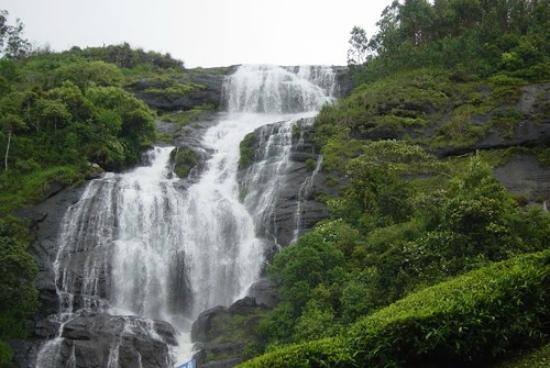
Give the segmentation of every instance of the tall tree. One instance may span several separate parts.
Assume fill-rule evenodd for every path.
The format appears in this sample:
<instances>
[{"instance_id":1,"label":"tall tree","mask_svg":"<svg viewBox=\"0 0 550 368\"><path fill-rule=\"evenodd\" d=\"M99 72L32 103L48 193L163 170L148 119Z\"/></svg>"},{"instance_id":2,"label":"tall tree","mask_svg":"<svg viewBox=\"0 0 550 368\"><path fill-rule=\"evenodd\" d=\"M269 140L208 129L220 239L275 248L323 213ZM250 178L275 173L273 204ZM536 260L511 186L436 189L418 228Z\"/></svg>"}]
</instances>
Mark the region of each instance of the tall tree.
<instances>
[{"instance_id":1,"label":"tall tree","mask_svg":"<svg viewBox=\"0 0 550 368\"><path fill-rule=\"evenodd\" d=\"M354 26L350 34L351 36L349 42L350 47L347 53L347 59L348 65L362 65L367 62L368 58L369 52L368 38L365 30L358 26Z\"/></svg>"},{"instance_id":2,"label":"tall tree","mask_svg":"<svg viewBox=\"0 0 550 368\"><path fill-rule=\"evenodd\" d=\"M15 131L20 130L25 130L26 126L25 122L18 116L10 113L3 116L0 120L0 126L2 130L7 136L7 142L4 157L4 171L8 171L8 164L9 154L12 136Z\"/></svg>"},{"instance_id":3,"label":"tall tree","mask_svg":"<svg viewBox=\"0 0 550 368\"><path fill-rule=\"evenodd\" d=\"M20 19L16 19L15 25L9 25L8 20L9 13L5 10L0 10L0 56L11 58L19 58L25 56L30 52L31 48L30 42L27 39L23 38L24 25Z\"/></svg>"},{"instance_id":4,"label":"tall tree","mask_svg":"<svg viewBox=\"0 0 550 368\"><path fill-rule=\"evenodd\" d=\"M12 92L5 96L0 101L0 129L7 137L6 147L4 155L4 171L8 171L8 161L12 137L15 132L27 129L27 125L21 117L21 109L25 98L25 94L20 92Z\"/></svg>"}]
</instances>

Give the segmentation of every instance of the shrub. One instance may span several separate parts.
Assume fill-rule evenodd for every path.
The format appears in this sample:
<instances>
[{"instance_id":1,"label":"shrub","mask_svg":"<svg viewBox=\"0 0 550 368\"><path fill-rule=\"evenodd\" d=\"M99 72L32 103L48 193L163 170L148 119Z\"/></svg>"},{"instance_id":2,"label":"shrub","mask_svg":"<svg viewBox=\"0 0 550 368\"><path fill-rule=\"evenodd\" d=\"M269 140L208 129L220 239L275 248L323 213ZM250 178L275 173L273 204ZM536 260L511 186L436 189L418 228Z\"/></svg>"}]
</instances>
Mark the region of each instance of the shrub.
<instances>
[{"instance_id":1,"label":"shrub","mask_svg":"<svg viewBox=\"0 0 550 368\"><path fill-rule=\"evenodd\" d=\"M283 347L245 363L242 367L289 367L358 366L381 367L424 366L462 366L472 364L486 364L515 350L539 345L547 338L550 331L547 322L550 317L550 249L543 252L529 254L493 264L417 292L355 323L349 331L338 337Z\"/></svg>"},{"instance_id":2,"label":"shrub","mask_svg":"<svg viewBox=\"0 0 550 368\"><path fill-rule=\"evenodd\" d=\"M351 367L354 363L351 355L345 348L344 341L340 338L327 338L297 345L293 345L278 349L244 363L239 367L246 368L284 368L327 367L335 368L342 367Z\"/></svg>"},{"instance_id":3,"label":"shrub","mask_svg":"<svg viewBox=\"0 0 550 368\"><path fill-rule=\"evenodd\" d=\"M514 358L502 364L496 366L496 368L547 368L550 364L550 343L541 348Z\"/></svg>"},{"instance_id":4,"label":"shrub","mask_svg":"<svg viewBox=\"0 0 550 368\"><path fill-rule=\"evenodd\" d=\"M415 293L366 318L354 325L347 338L358 363L371 366L398 366L416 364L421 366L442 365L454 362L458 365L492 360L514 349L539 344L549 331L545 322L550 316L550 250L499 262Z\"/></svg>"}]
</instances>

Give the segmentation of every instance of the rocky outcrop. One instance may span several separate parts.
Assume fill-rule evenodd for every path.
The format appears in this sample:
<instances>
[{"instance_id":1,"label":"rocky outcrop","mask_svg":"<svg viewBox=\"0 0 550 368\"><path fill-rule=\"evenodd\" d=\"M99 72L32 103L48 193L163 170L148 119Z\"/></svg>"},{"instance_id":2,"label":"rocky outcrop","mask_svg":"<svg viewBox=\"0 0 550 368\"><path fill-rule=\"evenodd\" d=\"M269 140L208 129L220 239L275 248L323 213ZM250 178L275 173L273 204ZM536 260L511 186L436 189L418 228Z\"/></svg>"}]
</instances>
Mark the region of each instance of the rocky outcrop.
<instances>
[{"instance_id":1,"label":"rocky outcrop","mask_svg":"<svg viewBox=\"0 0 550 368\"><path fill-rule=\"evenodd\" d=\"M218 306L202 312L192 326L192 337L199 351L195 356L199 368L228 368L233 367L242 362L246 354L245 350L255 344L258 338L256 331L260 318L266 310L263 305L259 305L254 297L246 297L237 301L228 307Z\"/></svg>"},{"instance_id":2,"label":"rocky outcrop","mask_svg":"<svg viewBox=\"0 0 550 368\"><path fill-rule=\"evenodd\" d=\"M200 68L187 70L185 80L177 80L169 81L170 85L180 85L187 86L180 93L173 93L169 88L168 90L166 81L159 81L143 79L133 83L127 88L133 93L154 109L164 111L181 111L189 110L200 105L211 105L217 108L220 104L222 100L222 86L226 75L230 74L234 71L235 67L226 67L224 68Z\"/></svg>"},{"instance_id":3,"label":"rocky outcrop","mask_svg":"<svg viewBox=\"0 0 550 368\"><path fill-rule=\"evenodd\" d=\"M37 329L37 333L42 333L45 340L40 344L36 341L15 342L16 352L16 359L21 367L33 367L40 345L44 344L44 349L40 356L41 363L54 367L60 367L71 361L72 357L77 357L75 368L108 367L111 360L118 361L118 367L125 368L140 366L144 368L164 368L172 364L168 346L176 344L175 332L171 326L164 322L143 320L134 316L115 316L104 313L83 312L73 316L64 326L60 337L55 338L60 325L52 320L47 328ZM60 354L48 354L54 351Z\"/></svg>"},{"instance_id":4,"label":"rocky outcrop","mask_svg":"<svg viewBox=\"0 0 550 368\"><path fill-rule=\"evenodd\" d=\"M57 311L58 303L54 279L55 280L53 265L57 252L57 239L63 217L67 208L78 201L84 189L84 185L74 188L66 188L61 190L36 206L27 208L17 214L29 221L31 230L35 238L31 245L29 250L36 260L38 267L38 272L36 286L39 292L39 297L40 307L36 316L36 320L40 320Z\"/></svg>"},{"instance_id":5,"label":"rocky outcrop","mask_svg":"<svg viewBox=\"0 0 550 368\"><path fill-rule=\"evenodd\" d=\"M248 139L251 143L250 149L253 153L250 158L251 164L241 169L239 174L241 187L245 204L256 217L256 228L260 235L271 240L278 246L285 246L289 244L305 231L322 219L326 218L328 214L325 205L316 199L316 193L331 191L325 184L325 175L320 169L322 159L311 141L313 119L304 119L294 123L284 122L266 125L253 132L254 139ZM261 195L272 187L275 191L272 202L266 207Z\"/></svg>"},{"instance_id":6,"label":"rocky outcrop","mask_svg":"<svg viewBox=\"0 0 550 368\"><path fill-rule=\"evenodd\" d=\"M271 280L267 278L262 278L251 285L248 291L248 296L254 299L256 304L268 308L274 308L278 302L278 298L277 291L275 286Z\"/></svg>"},{"instance_id":7,"label":"rocky outcrop","mask_svg":"<svg viewBox=\"0 0 550 368\"><path fill-rule=\"evenodd\" d=\"M456 148L452 147L444 147L436 150L437 156L446 156L457 155L482 150L504 148L516 146L527 146L550 145L550 83L545 83L541 84L535 84L526 86L521 89L521 95L515 107L516 111L521 114L522 118L513 128L511 132L506 131L495 127L491 128L485 136L477 142L469 146ZM478 124L487 124L489 120L489 116L477 116Z\"/></svg>"}]
</instances>

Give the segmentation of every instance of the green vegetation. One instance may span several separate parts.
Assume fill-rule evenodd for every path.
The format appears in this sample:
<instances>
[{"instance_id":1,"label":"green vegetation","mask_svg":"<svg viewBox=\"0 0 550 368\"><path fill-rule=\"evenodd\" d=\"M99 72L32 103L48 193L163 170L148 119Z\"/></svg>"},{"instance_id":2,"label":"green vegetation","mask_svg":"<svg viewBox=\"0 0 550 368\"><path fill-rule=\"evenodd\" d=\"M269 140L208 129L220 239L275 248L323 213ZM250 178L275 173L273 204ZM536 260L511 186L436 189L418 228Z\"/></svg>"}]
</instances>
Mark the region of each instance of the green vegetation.
<instances>
[{"instance_id":1,"label":"green vegetation","mask_svg":"<svg viewBox=\"0 0 550 368\"><path fill-rule=\"evenodd\" d=\"M329 168L341 166L341 160L361 152L350 148L349 140L364 139L374 140L393 138L420 144L431 150L465 148L469 149L491 132L495 132L504 137L510 137L514 132L518 122L524 118L516 105L519 100L521 88L527 82L514 78L502 76L477 81L461 82L452 81L451 72L434 69L419 69L412 71L404 71L372 83L364 84L354 90L351 95L322 110L316 122L315 138L319 146L322 146Z\"/></svg>"},{"instance_id":2,"label":"green vegetation","mask_svg":"<svg viewBox=\"0 0 550 368\"><path fill-rule=\"evenodd\" d=\"M175 123L182 126L185 126L191 123L199 120L206 117L215 111L215 107L211 105L201 105L189 110L185 111L170 112L162 115L158 118L162 121L168 122Z\"/></svg>"},{"instance_id":3,"label":"green vegetation","mask_svg":"<svg viewBox=\"0 0 550 368\"><path fill-rule=\"evenodd\" d=\"M308 171L314 171L315 167L317 166L317 162L315 160L311 159L307 159L305 162L305 165Z\"/></svg>"},{"instance_id":4,"label":"green vegetation","mask_svg":"<svg viewBox=\"0 0 550 368\"><path fill-rule=\"evenodd\" d=\"M239 168L242 169L246 168L252 164L254 159L255 153L256 137L254 133L248 133L245 137L240 143L240 153Z\"/></svg>"},{"instance_id":5,"label":"green vegetation","mask_svg":"<svg viewBox=\"0 0 550 368\"><path fill-rule=\"evenodd\" d=\"M548 332L546 324L550 315L548 282L550 275L550 254L548 250L496 263L411 294L403 299L360 320L338 337L281 348L241 365L247 367L367 366L372 367L427 366L443 366L451 361L456 365L486 364L508 354L510 350L535 346L545 339Z\"/></svg>"},{"instance_id":6,"label":"green vegetation","mask_svg":"<svg viewBox=\"0 0 550 368\"><path fill-rule=\"evenodd\" d=\"M550 51L547 40L550 36L550 3L546 0L532 1L526 0L490 1L439 0L431 2L427 0L407 0L401 2L393 1L384 11L378 23L379 31L369 41L360 28L354 28L350 42L351 65L355 72L355 78L357 83L372 81L389 76L396 72L424 67L441 68L452 71L453 79L457 81L488 77L497 72L511 76L531 80L537 80L550 77L549 59Z\"/></svg>"},{"instance_id":7,"label":"green vegetation","mask_svg":"<svg viewBox=\"0 0 550 368\"><path fill-rule=\"evenodd\" d=\"M198 158L196 153L191 149L183 147L181 147L174 149L171 154L171 158L174 164L174 170L176 174L181 178L187 177L192 169L198 164Z\"/></svg>"},{"instance_id":8,"label":"green vegetation","mask_svg":"<svg viewBox=\"0 0 550 368\"><path fill-rule=\"evenodd\" d=\"M444 163L429 155L419 147L393 141L377 141L364 146L364 155L350 161L347 170L350 183L341 196L327 201L334 220L323 223L299 239L296 245L284 249L275 256L268 272L278 284L281 302L261 323L259 327L267 345L295 342L335 335L348 324L419 289L453 276L517 254L541 250L547 247L546 240L550 235L550 216L536 208L524 210L493 177L489 166L479 157L474 157L460 167L454 162Z\"/></svg>"},{"instance_id":9,"label":"green vegetation","mask_svg":"<svg viewBox=\"0 0 550 368\"><path fill-rule=\"evenodd\" d=\"M206 355L205 362L234 358L240 356L251 357L257 355L258 352L255 344L259 337L254 327L259 319L266 313L264 308L256 306L247 306L235 311L230 309L219 312L211 316L208 321L208 327L198 339L205 348Z\"/></svg>"},{"instance_id":10,"label":"green vegetation","mask_svg":"<svg viewBox=\"0 0 550 368\"><path fill-rule=\"evenodd\" d=\"M38 293L34 286L34 280L38 271L34 259L26 250L29 238L26 226L12 216L0 218L0 348L0 366L6 366L11 360L11 350L5 341L11 338L25 338L27 320L31 317L38 305Z\"/></svg>"},{"instance_id":11,"label":"green vegetation","mask_svg":"<svg viewBox=\"0 0 550 368\"><path fill-rule=\"evenodd\" d=\"M532 352L526 354L518 358L513 359L507 363L497 365L496 367L501 368L547 368L550 364L550 344L543 347Z\"/></svg>"}]
</instances>

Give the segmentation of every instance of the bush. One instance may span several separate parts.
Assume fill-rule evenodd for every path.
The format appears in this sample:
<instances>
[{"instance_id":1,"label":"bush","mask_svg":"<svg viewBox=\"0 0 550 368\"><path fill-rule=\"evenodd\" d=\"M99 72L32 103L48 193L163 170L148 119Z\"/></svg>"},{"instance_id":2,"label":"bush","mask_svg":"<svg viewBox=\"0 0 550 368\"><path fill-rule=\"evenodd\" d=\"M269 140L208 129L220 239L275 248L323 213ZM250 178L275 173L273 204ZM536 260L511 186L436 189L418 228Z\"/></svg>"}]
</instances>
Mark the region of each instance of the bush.
<instances>
[{"instance_id":1,"label":"bush","mask_svg":"<svg viewBox=\"0 0 550 368\"><path fill-rule=\"evenodd\" d=\"M315 341L281 348L245 363L242 367L294 367L351 366L386 367L419 366L461 366L477 364L486 364L517 349L537 346L544 342L550 331L547 322L550 317L550 250L514 258L487 266L412 294L354 324L350 330L339 337Z\"/></svg>"},{"instance_id":2,"label":"bush","mask_svg":"<svg viewBox=\"0 0 550 368\"><path fill-rule=\"evenodd\" d=\"M434 364L438 366L454 362L458 365L490 361L514 349L541 344L549 330L545 322L550 316L550 250L515 258L488 266L413 294L368 317L354 325L347 338L358 362L371 366L391 365L395 366L410 365L429 366Z\"/></svg>"},{"instance_id":3,"label":"bush","mask_svg":"<svg viewBox=\"0 0 550 368\"><path fill-rule=\"evenodd\" d=\"M345 348L344 341L340 338L329 338L318 340L298 345L293 345L275 350L245 363L239 366L245 368L284 368L326 367L337 368L339 367L346 368L353 366L353 360L351 355Z\"/></svg>"}]
</instances>

